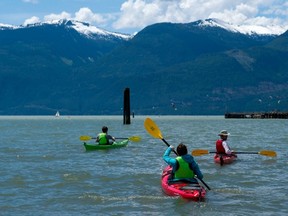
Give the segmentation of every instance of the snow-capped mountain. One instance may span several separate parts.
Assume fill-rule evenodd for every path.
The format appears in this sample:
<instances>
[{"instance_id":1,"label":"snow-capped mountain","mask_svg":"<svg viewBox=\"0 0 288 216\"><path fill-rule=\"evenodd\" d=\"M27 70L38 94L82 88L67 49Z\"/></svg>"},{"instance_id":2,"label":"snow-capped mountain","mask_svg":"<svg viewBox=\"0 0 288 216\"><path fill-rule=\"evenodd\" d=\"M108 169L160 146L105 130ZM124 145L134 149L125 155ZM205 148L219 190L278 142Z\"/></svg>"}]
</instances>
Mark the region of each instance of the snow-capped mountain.
<instances>
[{"instance_id":1,"label":"snow-capped mountain","mask_svg":"<svg viewBox=\"0 0 288 216\"><path fill-rule=\"evenodd\" d=\"M93 38L94 35L101 35L104 37L110 37L108 36L118 37L126 40L131 38L131 35L119 33L111 32L104 30L95 26L91 25L87 23L74 20L56 20L52 21L49 21L37 24L39 25L48 24L61 25L65 25L69 28L73 28L74 29L80 33L90 38Z\"/></svg>"},{"instance_id":2,"label":"snow-capped mountain","mask_svg":"<svg viewBox=\"0 0 288 216\"><path fill-rule=\"evenodd\" d=\"M232 32L245 34L252 35L256 34L261 35L280 35L284 33L284 32L288 30L280 26L275 26L273 25L269 26L249 25L237 25L230 23L228 23L218 19L206 19L204 20L200 20L198 23L199 26L204 26L219 27L227 30Z\"/></svg>"},{"instance_id":3,"label":"snow-capped mountain","mask_svg":"<svg viewBox=\"0 0 288 216\"><path fill-rule=\"evenodd\" d=\"M0 30L12 29L16 29L20 27L16 26L15 26L7 24L0 23Z\"/></svg>"},{"instance_id":4,"label":"snow-capped mountain","mask_svg":"<svg viewBox=\"0 0 288 216\"><path fill-rule=\"evenodd\" d=\"M65 25L69 28L73 28L80 33L87 36L87 37L92 38L96 35L101 35L104 37L108 37L110 36L117 37L128 40L132 38L134 35L120 33L107 31L87 23L75 20L59 19L61 20L55 20L42 22L33 24L26 25L12 26L14 25L4 24L0 23L0 30L7 29L14 29L32 27L44 25ZM210 19L206 19L200 20L193 22L200 26L220 27L227 30L232 32L245 34L252 35L280 35L288 30L281 26L271 25L272 26L249 25L244 24L242 25L237 25L232 23L228 23L219 19L212 18Z\"/></svg>"},{"instance_id":5,"label":"snow-capped mountain","mask_svg":"<svg viewBox=\"0 0 288 216\"><path fill-rule=\"evenodd\" d=\"M29 55L35 55L35 50L37 50L37 56L43 60L42 65L49 65L51 60L55 61L59 61L67 65L81 65L93 62L105 55L118 46L129 41L131 35L109 32L82 22L67 20L57 20L49 22L44 22L26 25L15 26L0 24L0 49L3 48L13 55L13 60L17 56L17 62L12 63L16 65L22 64L20 62L28 63L33 57L28 58ZM7 55L2 55L2 61L0 59L0 68L1 66L1 61L5 66L11 57L8 53ZM25 54L18 55L19 50Z\"/></svg>"},{"instance_id":6,"label":"snow-capped mountain","mask_svg":"<svg viewBox=\"0 0 288 216\"><path fill-rule=\"evenodd\" d=\"M133 35L118 33L114 32L110 32L97 27L84 22L73 20L60 19L60 20L47 21L26 25L15 26L11 25L3 24L0 23L0 30L7 29L13 29L28 28L46 25L60 25L68 27L66 28L71 28L84 35L87 37L93 39L96 34L98 38L99 36L106 37L116 37L127 40L131 38L132 36Z\"/></svg>"}]
</instances>

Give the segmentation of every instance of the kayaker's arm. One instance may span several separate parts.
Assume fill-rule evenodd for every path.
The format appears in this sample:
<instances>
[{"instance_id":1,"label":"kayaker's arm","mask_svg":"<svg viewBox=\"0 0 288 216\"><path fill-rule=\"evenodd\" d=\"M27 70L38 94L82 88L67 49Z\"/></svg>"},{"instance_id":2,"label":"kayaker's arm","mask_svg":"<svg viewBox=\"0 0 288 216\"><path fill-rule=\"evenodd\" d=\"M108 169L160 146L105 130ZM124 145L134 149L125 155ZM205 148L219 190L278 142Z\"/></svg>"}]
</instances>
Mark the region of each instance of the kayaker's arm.
<instances>
[{"instance_id":1,"label":"kayaker's arm","mask_svg":"<svg viewBox=\"0 0 288 216\"><path fill-rule=\"evenodd\" d=\"M192 170L193 170L195 175L196 175L198 179L203 179L203 175L202 172L201 172L199 167L196 161L193 160L192 164L191 162Z\"/></svg>"},{"instance_id":2,"label":"kayaker's arm","mask_svg":"<svg viewBox=\"0 0 288 216\"><path fill-rule=\"evenodd\" d=\"M116 141L115 137L114 137L110 135L106 135L107 140L109 140Z\"/></svg>"},{"instance_id":3,"label":"kayaker's arm","mask_svg":"<svg viewBox=\"0 0 288 216\"><path fill-rule=\"evenodd\" d=\"M225 150L225 152L227 155L231 155L232 152L231 152L230 148L227 143L226 141L223 141L222 145Z\"/></svg>"},{"instance_id":4,"label":"kayaker's arm","mask_svg":"<svg viewBox=\"0 0 288 216\"><path fill-rule=\"evenodd\" d=\"M169 146L171 147L168 147L164 153L163 158L163 159L165 162L173 167L173 171L175 166L176 166L177 162L175 158L171 158L170 155L170 154L173 148L173 146Z\"/></svg>"}]
</instances>

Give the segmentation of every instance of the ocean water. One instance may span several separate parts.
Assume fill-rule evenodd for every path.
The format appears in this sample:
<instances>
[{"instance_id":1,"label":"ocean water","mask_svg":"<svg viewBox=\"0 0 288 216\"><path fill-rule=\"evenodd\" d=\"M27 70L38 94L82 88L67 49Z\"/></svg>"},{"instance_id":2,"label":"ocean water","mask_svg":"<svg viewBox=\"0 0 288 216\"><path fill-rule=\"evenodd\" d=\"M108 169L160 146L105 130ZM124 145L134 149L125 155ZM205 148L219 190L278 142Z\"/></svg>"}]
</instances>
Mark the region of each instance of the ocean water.
<instances>
[{"instance_id":1,"label":"ocean water","mask_svg":"<svg viewBox=\"0 0 288 216\"><path fill-rule=\"evenodd\" d=\"M288 178L287 165L288 121L281 119L226 119L222 116L150 116L159 127L164 138L168 143L175 146L182 141L188 146L190 152L196 149L204 149L215 151L215 141L220 130L225 129L232 133L228 140L229 144L234 150L243 151L249 151L272 150L277 152L277 157L273 158L260 155L240 154L236 162L222 167L214 163L212 154L195 157L204 176L204 180L210 187L204 202L195 202L176 197L169 197L162 193L160 181L161 171L165 166L162 156L167 147L161 140L151 137L146 131L143 125L146 116L136 116L132 118L130 125L123 125L122 116L63 116L56 118L52 116L0 116L0 176L0 215L105 215L240 215L288 215ZM116 137L139 136L143 139L139 142L130 142L126 148L86 152L79 138L82 135L96 136L100 131L103 125L108 125L110 134Z\"/></svg>"}]
</instances>

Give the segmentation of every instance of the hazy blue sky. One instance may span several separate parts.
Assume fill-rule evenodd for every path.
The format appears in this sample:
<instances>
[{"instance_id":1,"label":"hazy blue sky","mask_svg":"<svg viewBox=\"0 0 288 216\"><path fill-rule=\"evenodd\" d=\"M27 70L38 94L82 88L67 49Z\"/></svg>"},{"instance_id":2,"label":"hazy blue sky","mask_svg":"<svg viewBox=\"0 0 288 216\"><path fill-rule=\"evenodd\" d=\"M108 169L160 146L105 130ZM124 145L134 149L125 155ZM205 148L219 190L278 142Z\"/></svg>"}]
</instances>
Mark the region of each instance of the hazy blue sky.
<instances>
[{"instance_id":1,"label":"hazy blue sky","mask_svg":"<svg viewBox=\"0 0 288 216\"><path fill-rule=\"evenodd\" d=\"M0 0L0 23L5 24L18 25L63 18L69 18L87 22L101 28L111 31L126 33L131 33L141 30L146 26L154 23L163 22L185 23L208 18L217 18L227 22L239 25L258 25L267 26L271 25L282 26L288 30L288 0L183 0Z\"/></svg>"}]
</instances>

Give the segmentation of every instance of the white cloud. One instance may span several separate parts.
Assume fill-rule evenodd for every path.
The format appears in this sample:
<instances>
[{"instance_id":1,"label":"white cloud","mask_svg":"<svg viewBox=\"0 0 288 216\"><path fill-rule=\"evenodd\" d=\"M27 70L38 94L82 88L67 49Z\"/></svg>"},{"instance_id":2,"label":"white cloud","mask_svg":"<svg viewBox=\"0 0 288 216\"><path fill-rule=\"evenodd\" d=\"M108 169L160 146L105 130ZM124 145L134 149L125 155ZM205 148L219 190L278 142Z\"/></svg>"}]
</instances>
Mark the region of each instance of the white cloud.
<instances>
[{"instance_id":1,"label":"white cloud","mask_svg":"<svg viewBox=\"0 0 288 216\"><path fill-rule=\"evenodd\" d=\"M45 21L49 21L63 19L71 19L71 15L68 13L64 11L62 13L58 14L50 14L45 16L44 19Z\"/></svg>"},{"instance_id":2,"label":"white cloud","mask_svg":"<svg viewBox=\"0 0 288 216\"><path fill-rule=\"evenodd\" d=\"M23 24L23 25L27 26L26 25L37 23L41 21L39 17L34 16L30 18L25 20Z\"/></svg>"},{"instance_id":3,"label":"white cloud","mask_svg":"<svg viewBox=\"0 0 288 216\"><path fill-rule=\"evenodd\" d=\"M212 18L216 18L232 24L239 25L279 26L288 29L288 0L229 0L127 0L122 3L119 13L107 14L94 13L90 8L85 7L81 8L73 14L64 11L59 14L49 14L44 17L44 21L59 19L73 19L89 23L99 27L112 28L119 30L127 29L141 29L152 24L162 22L185 23L192 22L201 19ZM34 18L27 19L25 22L31 22L34 20L40 21ZM36 0L22 0L30 3L38 1Z\"/></svg>"},{"instance_id":4,"label":"white cloud","mask_svg":"<svg viewBox=\"0 0 288 216\"><path fill-rule=\"evenodd\" d=\"M58 14L53 13L48 15L44 16L43 20L46 21L50 21L64 19L70 19L85 22L96 25L105 26L108 21L115 18L114 17L114 16L108 14L106 15L102 15L94 13L88 8L80 8L79 11L75 12L74 16L69 13L64 11ZM40 18L33 16L25 21L24 24L28 23L29 24L30 24L42 21L40 19Z\"/></svg>"},{"instance_id":5,"label":"white cloud","mask_svg":"<svg viewBox=\"0 0 288 216\"><path fill-rule=\"evenodd\" d=\"M200 19L213 18L217 18L237 25L248 24L254 25L256 24L265 26L270 25L277 25L288 26L288 4L286 0L253 0L255 1L247 0L126 0L121 7L121 13L117 21L114 22L113 27L117 29L130 28L142 28L148 25L159 22L192 22Z\"/></svg>"},{"instance_id":6,"label":"white cloud","mask_svg":"<svg viewBox=\"0 0 288 216\"><path fill-rule=\"evenodd\" d=\"M102 15L94 13L88 8L82 8L77 12L75 14L75 18L76 20L90 23L94 23L99 24L107 22L107 19Z\"/></svg>"}]
</instances>

